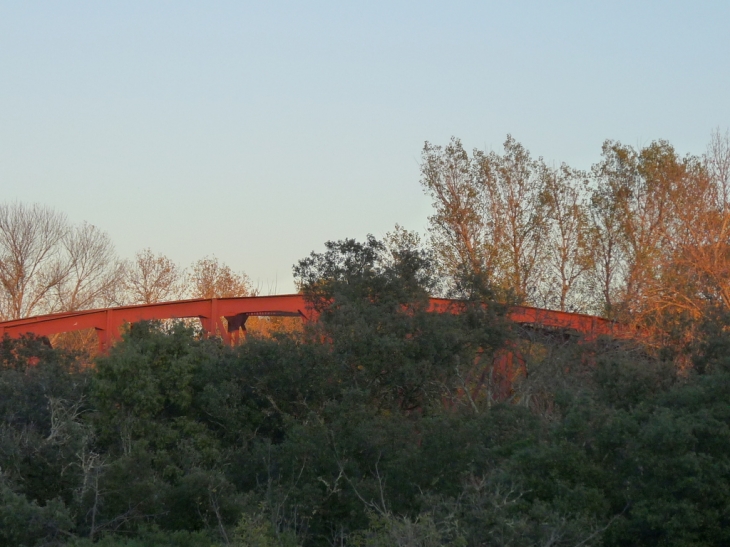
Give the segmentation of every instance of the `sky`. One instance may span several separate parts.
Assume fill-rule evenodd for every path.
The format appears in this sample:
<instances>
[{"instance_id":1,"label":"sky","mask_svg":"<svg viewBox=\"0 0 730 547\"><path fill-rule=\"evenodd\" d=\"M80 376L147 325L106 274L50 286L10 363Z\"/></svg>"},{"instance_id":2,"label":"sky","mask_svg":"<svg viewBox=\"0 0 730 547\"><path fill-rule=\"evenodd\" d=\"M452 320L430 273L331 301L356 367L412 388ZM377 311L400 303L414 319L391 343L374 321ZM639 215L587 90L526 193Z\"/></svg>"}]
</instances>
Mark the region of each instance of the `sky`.
<instances>
[{"instance_id":1,"label":"sky","mask_svg":"<svg viewBox=\"0 0 730 547\"><path fill-rule=\"evenodd\" d=\"M608 138L638 147L665 138L681 153L702 154L713 130L730 128L730 1L482 2L388 2L105 1L23 2L0 0L0 202L41 203L66 214L73 223L87 221L110 234L122 258L148 247L186 266L207 255L249 275L262 294L294 292L291 265L331 239L381 237L397 224L426 234L431 206L419 183L419 160L424 143L445 144L455 135L469 148L498 151L508 133L546 161L587 168L599 159L602 142Z\"/></svg>"}]
</instances>

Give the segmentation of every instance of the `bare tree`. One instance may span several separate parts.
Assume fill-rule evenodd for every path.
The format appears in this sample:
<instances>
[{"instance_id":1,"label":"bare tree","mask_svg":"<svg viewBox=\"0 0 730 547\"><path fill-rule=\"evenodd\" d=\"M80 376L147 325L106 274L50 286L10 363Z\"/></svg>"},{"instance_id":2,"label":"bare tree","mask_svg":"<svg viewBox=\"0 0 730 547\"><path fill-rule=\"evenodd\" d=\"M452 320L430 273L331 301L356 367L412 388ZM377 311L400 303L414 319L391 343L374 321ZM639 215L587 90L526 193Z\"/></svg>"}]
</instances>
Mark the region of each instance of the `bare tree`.
<instances>
[{"instance_id":1,"label":"bare tree","mask_svg":"<svg viewBox=\"0 0 730 547\"><path fill-rule=\"evenodd\" d=\"M206 257L193 264L189 280L194 298L220 298L250 296L256 294L246 273L236 273L228 266L219 262L216 257Z\"/></svg>"},{"instance_id":2,"label":"bare tree","mask_svg":"<svg viewBox=\"0 0 730 547\"><path fill-rule=\"evenodd\" d=\"M54 306L57 310L70 311L108 306L118 303L122 297L118 294L124 278L124 264L117 258L113 243L107 234L96 227L87 223L82 224L69 230L61 242L69 261L69 270L65 279L54 288L55 301Z\"/></svg>"},{"instance_id":3,"label":"bare tree","mask_svg":"<svg viewBox=\"0 0 730 547\"><path fill-rule=\"evenodd\" d=\"M128 300L136 304L146 304L172 300L182 297L185 289L184 274L172 260L163 254L155 254L148 248L137 253L134 260L127 267L126 272L125 287Z\"/></svg>"},{"instance_id":4,"label":"bare tree","mask_svg":"<svg viewBox=\"0 0 730 547\"><path fill-rule=\"evenodd\" d=\"M711 134L711 140L704 158L704 162L712 185L714 190L713 192L714 204L717 209L726 212L730 212L730 130L726 130L724 134L718 129Z\"/></svg>"},{"instance_id":5,"label":"bare tree","mask_svg":"<svg viewBox=\"0 0 730 547\"><path fill-rule=\"evenodd\" d=\"M62 242L69 232L69 226L65 216L46 207L36 204L28 206L20 203L0 204L0 300L0 316L4 319L14 319L49 311L49 303L48 298L51 292L64 282L69 272L70 262L63 251Z\"/></svg>"}]
</instances>

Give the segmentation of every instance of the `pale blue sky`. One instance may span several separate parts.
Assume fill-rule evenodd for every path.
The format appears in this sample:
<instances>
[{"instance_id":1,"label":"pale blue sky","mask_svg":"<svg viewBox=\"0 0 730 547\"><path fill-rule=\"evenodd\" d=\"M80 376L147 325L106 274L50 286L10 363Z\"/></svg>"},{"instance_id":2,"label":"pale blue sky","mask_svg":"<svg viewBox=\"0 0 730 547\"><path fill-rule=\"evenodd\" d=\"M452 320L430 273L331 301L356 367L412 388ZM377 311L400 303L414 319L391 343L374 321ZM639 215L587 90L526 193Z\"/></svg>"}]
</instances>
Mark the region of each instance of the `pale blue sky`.
<instances>
[{"instance_id":1,"label":"pale blue sky","mask_svg":"<svg viewBox=\"0 0 730 547\"><path fill-rule=\"evenodd\" d=\"M639 146L661 137L670 140L680 152L702 153L712 129L730 127L730 2L389 2L73 2L0 1L0 201L42 202L68 214L71 221L89 221L110 233L123 257L147 246L185 265L205 255L215 255L233 267L247 272L266 294L278 279L278 293L291 291L291 265L329 239L385 234L396 223L425 232L430 205L419 186L419 156L424 142L445 143L454 134L469 147L498 149L509 131L535 155L585 168L598 159L602 141L608 138Z\"/></svg>"}]
</instances>

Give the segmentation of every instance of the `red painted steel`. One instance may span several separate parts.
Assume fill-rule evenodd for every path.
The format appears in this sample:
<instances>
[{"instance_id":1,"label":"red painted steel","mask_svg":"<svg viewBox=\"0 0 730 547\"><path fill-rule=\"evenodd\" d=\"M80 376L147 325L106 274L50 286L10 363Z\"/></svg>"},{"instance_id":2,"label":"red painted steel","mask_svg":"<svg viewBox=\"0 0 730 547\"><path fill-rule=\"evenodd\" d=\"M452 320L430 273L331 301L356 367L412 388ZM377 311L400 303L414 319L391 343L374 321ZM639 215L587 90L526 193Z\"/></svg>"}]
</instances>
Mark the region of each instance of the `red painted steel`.
<instances>
[{"instance_id":1,"label":"red painted steel","mask_svg":"<svg viewBox=\"0 0 730 547\"><path fill-rule=\"evenodd\" d=\"M131 323L142 320L154 320L184 318L200 318L203 329L208 333L219 334L228 342L245 323L245 318L252 315L273 316L299 316L308 318L305 302L300 295L275 296L186 300L53 314L9 321L0 322L0 338L5 334L15 337L28 333L44 336L83 329L94 328L98 336L101 350L106 350L113 341L119 338L121 327L126 323ZM222 317L227 317L230 326L237 325L236 331L224 327Z\"/></svg>"},{"instance_id":2,"label":"red painted steel","mask_svg":"<svg viewBox=\"0 0 730 547\"><path fill-rule=\"evenodd\" d=\"M14 338L26 333L43 336L72 331L92 328L96 330L101 350L105 350L120 337L120 329L124 324L144 320L155 320L185 318L200 318L204 331L223 337L228 343L237 337L241 328L245 333L245 321L250 316L297 316L307 320L314 316L301 294L288 295L186 300L53 314L0 322L0 337L6 334ZM517 323L542 327L576 331L589 336L609 335L621 338L631 337L638 333L634 328L598 317L515 305L509 309L509 318ZM431 302L431 309L441 311L449 311L458 301L433 298ZM226 318L226 326L221 319Z\"/></svg>"}]
</instances>

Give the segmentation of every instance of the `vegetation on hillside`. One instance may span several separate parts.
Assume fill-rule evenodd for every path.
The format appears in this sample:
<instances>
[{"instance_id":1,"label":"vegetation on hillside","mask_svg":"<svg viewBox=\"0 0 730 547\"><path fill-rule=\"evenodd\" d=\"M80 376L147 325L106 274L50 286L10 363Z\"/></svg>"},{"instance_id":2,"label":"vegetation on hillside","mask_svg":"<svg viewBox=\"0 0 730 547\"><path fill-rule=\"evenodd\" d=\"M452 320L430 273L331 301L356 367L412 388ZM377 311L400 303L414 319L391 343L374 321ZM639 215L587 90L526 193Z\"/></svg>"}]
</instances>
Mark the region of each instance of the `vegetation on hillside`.
<instances>
[{"instance_id":1,"label":"vegetation on hillside","mask_svg":"<svg viewBox=\"0 0 730 547\"><path fill-rule=\"evenodd\" d=\"M698 336L683 358L693 366L678 370L675 349L656 350L610 340L584 341L558 333L522 331L507 321L481 276L464 276L454 287L463 299L456 313L429 313L426 297L442 279L432 258L403 238L337 242L299 262L295 271L303 291L319 312L319 320L298 331L250 340L232 349L183 325L134 324L109 354L82 368L73 353L50 348L39 339L2 340L0 359L0 546L58 545L120 547L197 546L351 546L718 545L730 542L727 510L730 494L730 339L722 316L697 328ZM525 361L516 371L495 370L493 357L505 348L518 348ZM507 373L509 389L487 389L503 384Z\"/></svg>"}]
</instances>

